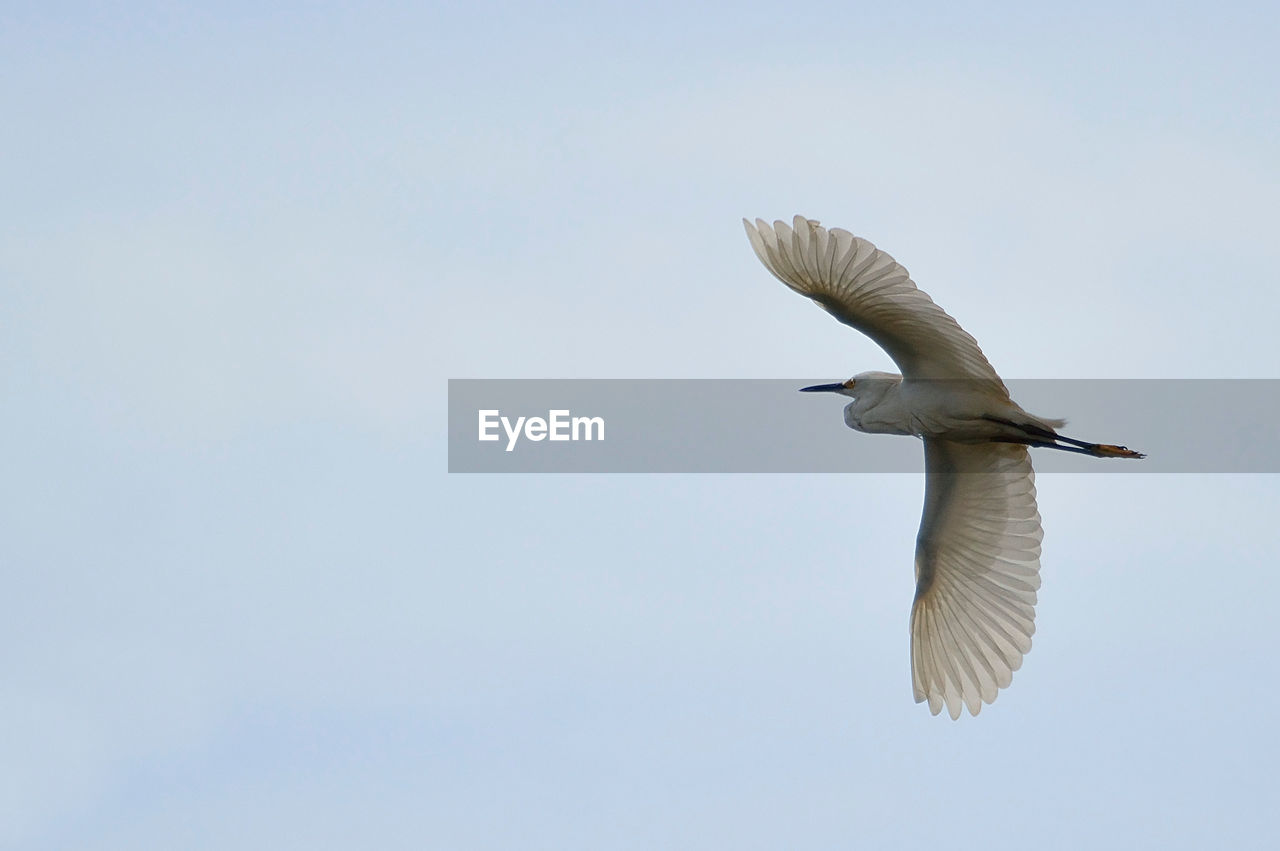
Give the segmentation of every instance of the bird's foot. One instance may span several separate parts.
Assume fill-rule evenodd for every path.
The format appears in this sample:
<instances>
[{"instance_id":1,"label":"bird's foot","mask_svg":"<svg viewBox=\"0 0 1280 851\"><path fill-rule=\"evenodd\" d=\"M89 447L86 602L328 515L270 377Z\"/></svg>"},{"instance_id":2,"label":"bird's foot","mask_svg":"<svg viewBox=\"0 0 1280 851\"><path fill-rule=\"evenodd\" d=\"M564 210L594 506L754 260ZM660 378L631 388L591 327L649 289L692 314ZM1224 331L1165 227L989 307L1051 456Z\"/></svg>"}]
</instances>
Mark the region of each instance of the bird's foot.
<instances>
[{"instance_id":1,"label":"bird's foot","mask_svg":"<svg viewBox=\"0 0 1280 851\"><path fill-rule=\"evenodd\" d=\"M1098 444L1094 446L1094 453L1099 457L1138 458L1138 459L1146 457L1145 454L1132 450L1124 446L1104 444Z\"/></svg>"}]
</instances>

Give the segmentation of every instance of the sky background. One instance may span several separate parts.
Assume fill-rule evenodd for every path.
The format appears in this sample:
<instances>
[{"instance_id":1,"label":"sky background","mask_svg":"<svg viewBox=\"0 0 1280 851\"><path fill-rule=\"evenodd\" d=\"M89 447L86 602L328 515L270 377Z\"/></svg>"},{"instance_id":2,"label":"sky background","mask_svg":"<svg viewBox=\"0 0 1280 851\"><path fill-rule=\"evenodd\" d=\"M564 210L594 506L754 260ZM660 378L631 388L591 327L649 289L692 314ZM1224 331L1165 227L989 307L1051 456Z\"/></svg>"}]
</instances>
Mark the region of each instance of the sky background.
<instances>
[{"instance_id":1,"label":"sky background","mask_svg":"<svg viewBox=\"0 0 1280 851\"><path fill-rule=\"evenodd\" d=\"M1 488L0 847L29 849L514 848L1270 847L1277 791L1277 476L1042 476L1038 483L1046 533L1036 644L1011 688L977 718L937 719L911 701L907 624L922 483L917 476L451 476L445 472L447 378L840 378L891 364L878 349L773 281L751 253L739 219L802 214L865 236L898 258L1011 378L1277 378L1280 24L1267 4L1073 4L1050 12L1024 4L290 4L134 2L6 5L0 35L0 435L6 448ZM1187 398L1187 405L1231 415L1231 398Z\"/></svg>"}]
</instances>

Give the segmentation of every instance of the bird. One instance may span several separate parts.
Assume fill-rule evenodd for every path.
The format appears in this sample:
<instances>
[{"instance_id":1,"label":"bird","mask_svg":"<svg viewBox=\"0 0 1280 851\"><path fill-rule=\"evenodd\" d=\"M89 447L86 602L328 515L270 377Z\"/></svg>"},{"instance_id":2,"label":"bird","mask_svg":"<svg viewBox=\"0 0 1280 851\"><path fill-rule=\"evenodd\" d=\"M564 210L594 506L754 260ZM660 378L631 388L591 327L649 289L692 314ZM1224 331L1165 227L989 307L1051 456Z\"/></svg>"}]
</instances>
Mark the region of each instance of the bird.
<instances>
[{"instance_id":1,"label":"bird","mask_svg":"<svg viewBox=\"0 0 1280 851\"><path fill-rule=\"evenodd\" d=\"M1029 448L1042 447L1105 458L1143 458L1143 454L1120 445L1091 443L1059 434L1066 421L1030 415L1016 403L974 338L912 281L906 269L872 243L840 228L825 229L819 221L796 216L792 223L742 220L756 256L774 276L883 348L901 372L862 372L845 381L799 388L805 392L829 392L852 398L843 411L847 427L864 433L910 435L922 438L926 473L923 510L915 548L915 591L909 625L913 695L936 716L944 707L954 721L965 707L974 716L1008 686L1032 645L1043 533Z\"/></svg>"}]
</instances>

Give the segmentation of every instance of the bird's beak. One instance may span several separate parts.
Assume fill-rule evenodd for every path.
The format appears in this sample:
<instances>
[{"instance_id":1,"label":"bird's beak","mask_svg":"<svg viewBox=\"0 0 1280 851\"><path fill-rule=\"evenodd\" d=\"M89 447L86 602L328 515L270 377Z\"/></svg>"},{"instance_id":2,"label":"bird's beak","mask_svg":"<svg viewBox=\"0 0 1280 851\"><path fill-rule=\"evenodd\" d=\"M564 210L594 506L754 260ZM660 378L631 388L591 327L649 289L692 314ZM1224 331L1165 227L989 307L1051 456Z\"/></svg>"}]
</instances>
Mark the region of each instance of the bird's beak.
<instances>
[{"instance_id":1,"label":"bird's beak","mask_svg":"<svg viewBox=\"0 0 1280 851\"><path fill-rule=\"evenodd\" d=\"M839 392L845 389L844 383L830 383L826 384L817 385L800 388L800 392Z\"/></svg>"}]
</instances>

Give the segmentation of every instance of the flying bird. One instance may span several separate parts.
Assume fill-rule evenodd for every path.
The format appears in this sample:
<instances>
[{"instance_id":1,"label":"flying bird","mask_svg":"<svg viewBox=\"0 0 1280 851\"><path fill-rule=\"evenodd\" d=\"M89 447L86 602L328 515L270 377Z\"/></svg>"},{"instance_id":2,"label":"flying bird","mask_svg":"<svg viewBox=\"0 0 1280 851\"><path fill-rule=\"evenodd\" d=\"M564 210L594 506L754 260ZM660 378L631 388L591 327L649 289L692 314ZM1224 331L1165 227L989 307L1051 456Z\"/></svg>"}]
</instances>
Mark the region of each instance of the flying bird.
<instances>
[{"instance_id":1,"label":"flying bird","mask_svg":"<svg viewBox=\"0 0 1280 851\"><path fill-rule=\"evenodd\" d=\"M910 619L912 681L916 703L927 701L933 715L945 707L954 720L965 706L973 716L1008 686L1032 645L1042 534L1029 447L1043 447L1107 458L1144 458L1125 446L1089 443L1059 434L1064 421L1031 415L1018 406L972 336L912 282L906 270L889 255L849 232L797 216L792 223L742 220L755 253L775 277L884 348L902 373L864 372L842 382L801 388L809 392L833 392L852 398L843 415L850 429L873 434L914 435L923 439L926 475L924 506L915 551L916 589Z\"/></svg>"}]
</instances>

